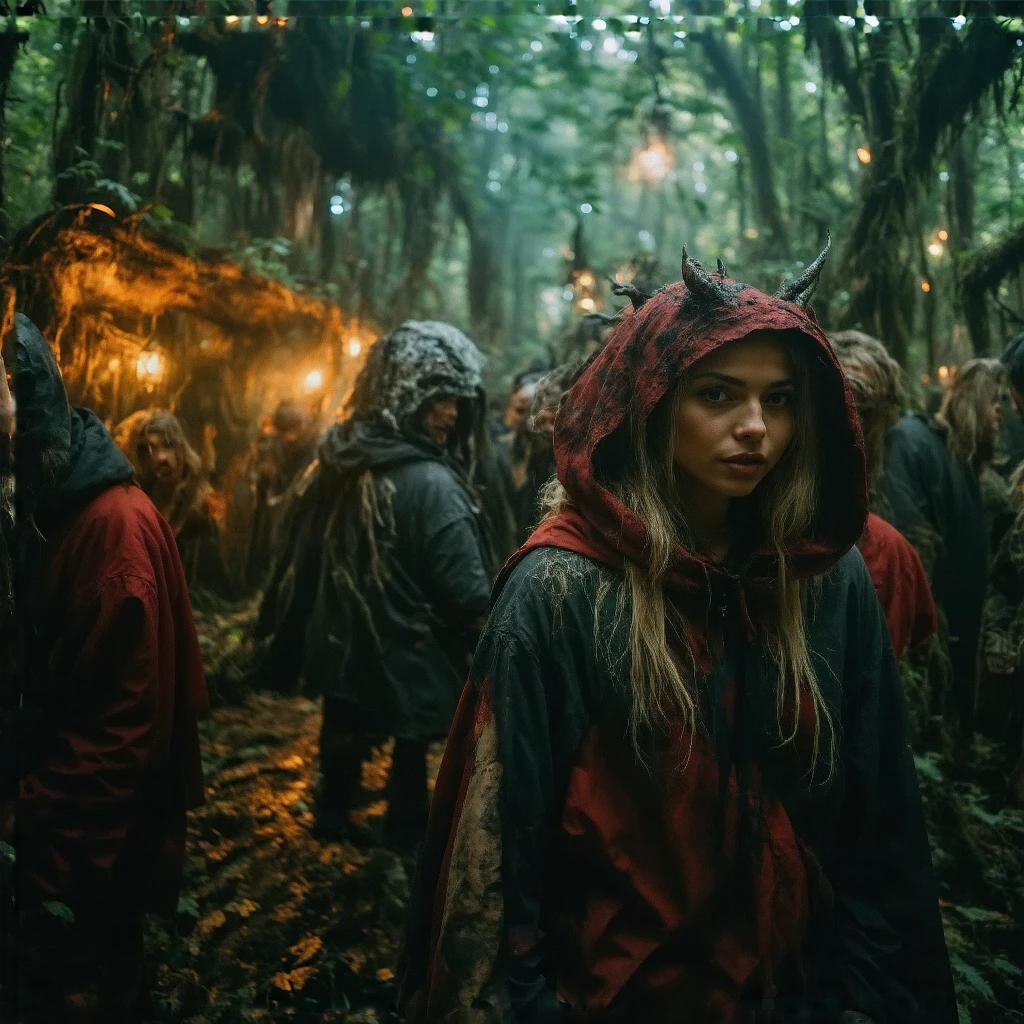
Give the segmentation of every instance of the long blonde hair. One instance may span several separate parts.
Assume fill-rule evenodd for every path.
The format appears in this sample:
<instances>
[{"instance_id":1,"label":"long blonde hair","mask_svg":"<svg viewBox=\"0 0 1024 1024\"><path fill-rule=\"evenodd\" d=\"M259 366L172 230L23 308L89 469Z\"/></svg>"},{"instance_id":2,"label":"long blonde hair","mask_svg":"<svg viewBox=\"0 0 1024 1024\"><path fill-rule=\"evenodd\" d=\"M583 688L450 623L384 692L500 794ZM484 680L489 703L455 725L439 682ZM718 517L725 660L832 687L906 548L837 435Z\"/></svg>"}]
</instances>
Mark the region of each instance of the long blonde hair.
<instances>
[{"instance_id":1,"label":"long blonde hair","mask_svg":"<svg viewBox=\"0 0 1024 1024\"><path fill-rule=\"evenodd\" d=\"M940 411L940 417L949 428L948 447L953 456L967 462L986 462L991 460L993 441L986 437L988 416L992 405L1000 399L1006 383L1006 372L999 360L988 358L976 358L963 365L945 394Z\"/></svg>"},{"instance_id":2,"label":"long blonde hair","mask_svg":"<svg viewBox=\"0 0 1024 1024\"><path fill-rule=\"evenodd\" d=\"M648 565L626 561L621 596L627 598L631 611L629 634L630 679L633 696L629 726L634 749L644 759L643 737L661 729L671 714L692 734L700 719L691 681L698 672L685 628L666 601L663 583L676 543L692 547L692 536L675 492L675 411L682 394L682 380L644 423L633 409L625 422L629 449L620 473L611 472L605 483L646 526ZM808 533L818 508L819 480L815 417L808 359L796 344L786 344L793 363L795 431L784 455L748 501L761 536L775 557L777 571L764 629L767 646L778 673L776 705L782 743L792 743L798 732L801 695L809 694L816 708L813 759L817 762L823 723L829 738L829 764L832 760L832 716L825 703L808 652L804 624L805 585L791 573L787 548ZM548 489L549 516L572 503L561 487ZM675 650L684 654L684 666L668 642L670 629ZM791 726L783 722L790 707L793 715Z\"/></svg>"}]
</instances>

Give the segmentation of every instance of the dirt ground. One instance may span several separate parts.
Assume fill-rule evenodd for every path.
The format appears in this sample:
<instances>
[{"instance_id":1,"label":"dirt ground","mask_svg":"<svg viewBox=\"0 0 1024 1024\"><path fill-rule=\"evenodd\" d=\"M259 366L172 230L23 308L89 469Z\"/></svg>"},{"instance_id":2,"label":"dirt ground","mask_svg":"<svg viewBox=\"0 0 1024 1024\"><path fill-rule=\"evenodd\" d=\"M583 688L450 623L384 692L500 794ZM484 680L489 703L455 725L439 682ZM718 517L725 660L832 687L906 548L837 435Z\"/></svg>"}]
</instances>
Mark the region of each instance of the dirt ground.
<instances>
[{"instance_id":1,"label":"dirt ground","mask_svg":"<svg viewBox=\"0 0 1024 1024\"><path fill-rule=\"evenodd\" d=\"M149 948L161 1021L195 1024L394 1021L394 974L409 886L406 868L397 856L381 848L360 851L348 843L319 843L310 834L320 716L318 705L303 698L250 693L219 709L203 727L208 802L191 817L185 880L176 921L152 925ZM967 768L952 766L934 752L917 757L940 886L940 899L961 1007L961 1024L1024 1024L1024 811L1006 808L998 748L980 742ZM386 808L384 790L390 759L387 747L377 749L364 771L365 819L379 828ZM214 689L230 689L213 654L231 649L231 636L203 639ZM225 619L219 625L233 636L238 624ZM440 749L431 758L432 777L436 772Z\"/></svg>"}]
</instances>

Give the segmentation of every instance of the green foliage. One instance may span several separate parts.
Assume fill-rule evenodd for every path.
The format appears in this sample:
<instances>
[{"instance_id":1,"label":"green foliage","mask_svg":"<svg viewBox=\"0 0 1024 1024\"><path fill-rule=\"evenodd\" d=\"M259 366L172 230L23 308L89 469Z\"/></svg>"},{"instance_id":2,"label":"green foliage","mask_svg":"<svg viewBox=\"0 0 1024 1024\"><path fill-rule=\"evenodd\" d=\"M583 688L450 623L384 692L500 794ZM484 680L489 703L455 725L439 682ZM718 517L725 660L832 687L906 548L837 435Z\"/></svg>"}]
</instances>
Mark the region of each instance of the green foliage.
<instances>
[{"instance_id":1,"label":"green foliage","mask_svg":"<svg viewBox=\"0 0 1024 1024\"><path fill-rule=\"evenodd\" d=\"M74 922L75 918L74 914L70 907L63 903L58 901L44 901L41 905L43 910L48 914L60 920L66 924L70 924Z\"/></svg>"}]
</instances>

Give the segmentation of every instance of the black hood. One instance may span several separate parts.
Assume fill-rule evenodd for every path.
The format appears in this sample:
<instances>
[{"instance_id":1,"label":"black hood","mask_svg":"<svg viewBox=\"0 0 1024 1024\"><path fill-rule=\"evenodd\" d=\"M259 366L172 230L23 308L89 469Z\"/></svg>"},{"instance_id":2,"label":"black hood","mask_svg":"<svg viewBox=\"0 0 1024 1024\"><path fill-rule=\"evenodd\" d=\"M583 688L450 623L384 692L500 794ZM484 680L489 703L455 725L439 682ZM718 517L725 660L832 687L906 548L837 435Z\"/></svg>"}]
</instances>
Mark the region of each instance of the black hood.
<instances>
[{"instance_id":1,"label":"black hood","mask_svg":"<svg viewBox=\"0 0 1024 1024\"><path fill-rule=\"evenodd\" d=\"M458 469L446 450L425 437L396 434L387 428L359 420L352 420L336 424L329 429L321 441L318 454L321 461L340 474L355 474L370 470L383 470L418 461L436 461L446 463L458 476Z\"/></svg>"},{"instance_id":2,"label":"black hood","mask_svg":"<svg viewBox=\"0 0 1024 1024\"><path fill-rule=\"evenodd\" d=\"M70 406L54 354L36 326L25 316L17 314L15 324L16 361L13 390L16 406L15 463L17 476L24 485L20 498L28 497L32 506L27 512L44 511L58 513L73 505L81 505L110 486L130 481L133 476L132 466L118 448L102 423L91 411Z\"/></svg>"}]
</instances>

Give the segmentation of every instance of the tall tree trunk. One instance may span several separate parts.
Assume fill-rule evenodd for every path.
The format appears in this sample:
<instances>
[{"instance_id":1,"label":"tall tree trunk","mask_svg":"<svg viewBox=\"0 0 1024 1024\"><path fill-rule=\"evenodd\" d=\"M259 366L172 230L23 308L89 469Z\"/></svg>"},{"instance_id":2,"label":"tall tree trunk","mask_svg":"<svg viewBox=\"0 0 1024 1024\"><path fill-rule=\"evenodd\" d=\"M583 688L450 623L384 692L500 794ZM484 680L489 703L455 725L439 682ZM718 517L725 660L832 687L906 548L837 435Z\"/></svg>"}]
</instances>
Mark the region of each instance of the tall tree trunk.
<instances>
[{"instance_id":1,"label":"tall tree trunk","mask_svg":"<svg viewBox=\"0 0 1024 1024\"><path fill-rule=\"evenodd\" d=\"M0 208L2 208L5 198L4 159L4 147L1 142L5 138L6 110L7 96L16 60L19 46L28 41L29 33L9 30L0 33ZM0 232L7 226L0 222Z\"/></svg>"},{"instance_id":2,"label":"tall tree trunk","mask_svg":"<svg viewBox=\"0 0 1024 1024\"><path fill-rule=\"evenodd\" d=\"M739 123L749 161L755 216L763 231L767 231L770 249L782 255L788 255L789 249L788 236L777 191L763 103L745 80L740 67L729 47L723 40L709 31L695 32L695 38L700 42L707 60L708 72L706 76L710 88L721 87L732 105Z\"/></svg>"}]
</instances>

